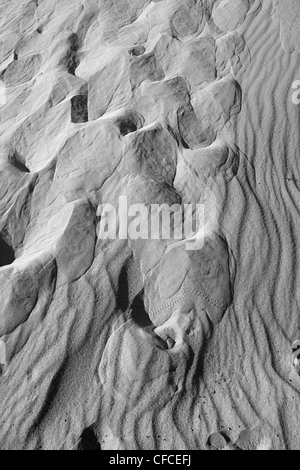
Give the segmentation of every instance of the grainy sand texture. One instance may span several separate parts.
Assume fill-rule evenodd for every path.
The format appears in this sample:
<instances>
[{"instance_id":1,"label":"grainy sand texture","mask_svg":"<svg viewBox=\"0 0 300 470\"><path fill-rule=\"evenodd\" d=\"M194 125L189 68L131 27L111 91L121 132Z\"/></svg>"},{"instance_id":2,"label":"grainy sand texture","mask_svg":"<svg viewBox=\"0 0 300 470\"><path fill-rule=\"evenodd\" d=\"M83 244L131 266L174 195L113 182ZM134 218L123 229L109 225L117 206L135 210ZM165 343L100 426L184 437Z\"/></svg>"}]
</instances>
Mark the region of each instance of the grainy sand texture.
<instances>
[{"instance_id":1,"label":"grainy sand texture","mask_svg":"<svg viewBox=\"0 0 300 470\"><path fill-rule=\"evenodd\" d=\"M5 450L209 450L300 450L300 208L300 2L293 0L0 0L0 449ZM177 234L179 226L192 220L199 207L197 228ZM149 219L153 211L161 223L155 234L150 230Z\"/></svg>"}]
</instances>

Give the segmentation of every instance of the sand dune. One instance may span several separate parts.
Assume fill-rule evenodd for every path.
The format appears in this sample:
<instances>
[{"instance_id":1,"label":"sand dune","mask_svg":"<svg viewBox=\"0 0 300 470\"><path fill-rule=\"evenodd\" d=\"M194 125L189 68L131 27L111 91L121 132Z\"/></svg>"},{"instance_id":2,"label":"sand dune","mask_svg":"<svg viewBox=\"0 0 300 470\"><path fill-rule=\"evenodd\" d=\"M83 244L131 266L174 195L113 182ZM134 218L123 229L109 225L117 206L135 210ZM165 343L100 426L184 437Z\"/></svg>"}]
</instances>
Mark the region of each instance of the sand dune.
<instances>
[{"instance_id":1,"label":"sand dune","mask_svg":"<svg viewBox=\"0 0 300 470\"><path fill-rule=\"evenodd\" d=\"M300 7L293 0L127 0L15 0L0 2L0 262L0 449L100 449L241 450L299 449L299 335L299 128L299 106L292 101L293 83L300 79L299 60ZM119 198L126 198L128 206L143 205L134 233L144 229L149 213L142 210L157 205L173 206L170 238L132 237L100 238L104 204L116 208L118 229L124 221ZM178 214L188 204L204 206L201 230L175 238Z\"/></svg>"}]
</instances>

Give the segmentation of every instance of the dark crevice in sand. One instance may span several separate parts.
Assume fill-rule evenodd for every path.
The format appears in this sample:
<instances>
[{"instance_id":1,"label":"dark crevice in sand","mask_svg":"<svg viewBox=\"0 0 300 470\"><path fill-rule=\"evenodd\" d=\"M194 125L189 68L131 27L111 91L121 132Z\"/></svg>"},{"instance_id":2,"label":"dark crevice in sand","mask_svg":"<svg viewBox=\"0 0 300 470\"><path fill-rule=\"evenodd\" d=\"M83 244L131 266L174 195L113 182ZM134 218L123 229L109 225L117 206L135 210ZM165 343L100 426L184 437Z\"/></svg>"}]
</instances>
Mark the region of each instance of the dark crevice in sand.
<instances>
[{"instance_id":1,"label":"dark crevice in sand","mask_svg":"<svg viewBox=\"0 0 300 470\"><path fill-rule=\"evenodd\" d=\"M153 347L164 350L170 349L175 345L168 342L169 341L165 341L154 332L155 326L151 320L145 308L144 303L144 291L141 291L135 298L132 303L130 309L130 317L133 322L146 333L152 337L153 341Z\"/></svg>"},{"instance_id":2,"label":"dark crevice in sand","mask_svg":"<svg viewBox=\"0 0 300 470\"><path fill-rule=\"evenodd\" d=\"M128 308L129 304L128 285L127 271L125 266L124 266L121 271L119 278L118 292L117 294L116 303L118 308L123 312L125 312Z\"/></svg>"},{"instance_id":3,"label":"dark crevice in sand","mask_svg":"<svg viewBox=\"0 0 300 470\"><path fill-rule=\"evenodd\" d=\"M142 128L144 121L141 116L136 115L138 114L132 113L127 113L126 115L119 118L116 123L120 131L120 134L123 136L136 132L138 129Z\"/></svg>"},{"instance_id":4,"label":"dark crevice in sand","mask_svg":"<svg viewBox=\"0 0 300 470\"><path fill-rule=\"evenodd\" d=\"M131 307L131 317L134 322L140 327L143 328L151 326L153 326L153 324L150 319L148 314L145 309L143 298L143 291L137 295L133 301Z\"/></svg>"},{"instance_id":5,"label":"dark crevice in sand","mask_svg":"<svg viewBox=\"0 0 300 470\"><path fill-rule=\"evenodd\" d=\"M0 267L1 267L12 264L15 260L15 254L13 249L0 237Z\"/></svg>"},{"instance_id":6,"label":"dark crevice in sand","mask_svg":"<svg viewBox=\"0 0 300 470\"><path fill-rule=\"evenodd\" d=\"M121 136L125 136L132 133L136 132L136 131L141 129L144 125L145 120L143 116L136 112L130 110L126 110L125 113L116 120L116 124L119 129Z\"/></svg>"},{"instance_id":7,"label":"dark crevice in sand","mask_svg":"<svg viewBox=\"0 0 300 470\"><path fill-rule=\"evenodd\" d=\"M68 39L69 43L69 48L66 55L62 61L62 63L70 74L75 76L76 74L75 75L76 70L79 65L80 62L78 56L79 44L78 37L76 33L72 33Z\"/></svg>"},{"instance_id":8,"label":"dark crevice in sand","mask_svg":"<svg viewBox=\"0 0 300 470\"><path fill-rule=\"evenodd\" d=\"M137 127L135 123L131 120L129 119L124 119L119 122L119 126L121 135L124 136L130 133L137 131Z\"/></svg>"},{"instance_id":9,"label":"dark crevice in sand","mask_svg":"<svg viewBox=\"0 0 300 470\"><path fill-rule=\"evenodd\" d=\"M65 360L52 379L48 389L47 395L39 412L37 416L34 424L31 429L33 429L42 422L49 412L50 408L51 409L57 395L64 373L64 366L66 362Z\"/></svg>"},{"instance_id":10,"label":"dark crevice in sand","mask_svg":"<svg viewBox=\"0 0 300 470\"><path fill-rule=\"evenodd\" d=\"M88 95L86 94L81 94L83 95L78 95L74 96L71 100L71 122L76 123L81 123L88 122Z\"/></svg>"},{"instance_id":11,"label":"dark crevice in sand","mask_svg":"<svg viewBox=\"0 0 300 470\"><path fill-rule=\"evenodd\" d=\"M78 445L78 450L101 450L101 447L94 432L92 428L86 428L83 432L81 436L80 441Z\"/></svg>"},{"instance_id":12,"label":"dark crevice in sand","mask_svg":"<svg viewBox=\"0 0 300 470\"><path fill-rule=\"evenodd\" d=\"M293 354L293 364L298 375L300 376L300 342L299 340L295 340L292 346Z\"/></svg>"},{"instance_id":13,"label":"dark crevice in sand","mask_svg":"<svg viewBox=\"0 0 300 470\"><path fill-rule=\"evenodd\" d=\"M18 153L16 150L15 152L13 152L9 155L8 160L10 163L12 165L20 171L22 172L29 173L30 173L30 171L22 160L22 158Z\"/></svg>"},{"instance_id":14,"label":"dark crevice in sand","mask_svg":"<svg viewBox=\"0 0 300 470\"><path fill-rule=\"evenodd\" d=\"M190 149L189 145L187 144L183 137L181 139L181 143L183 147L183 148L188 149Z\"/></svg>"}]
</instances>

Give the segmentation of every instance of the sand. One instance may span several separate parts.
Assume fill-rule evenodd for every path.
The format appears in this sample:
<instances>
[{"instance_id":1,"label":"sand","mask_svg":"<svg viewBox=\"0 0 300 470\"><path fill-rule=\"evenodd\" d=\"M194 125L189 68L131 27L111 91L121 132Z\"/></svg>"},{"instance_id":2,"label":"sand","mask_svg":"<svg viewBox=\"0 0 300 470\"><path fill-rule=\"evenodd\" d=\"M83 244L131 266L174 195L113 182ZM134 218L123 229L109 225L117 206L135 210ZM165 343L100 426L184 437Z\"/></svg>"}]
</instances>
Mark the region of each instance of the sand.
<instances>
[{"instance_id":1,"label":"sand","mask_svg":"<svg viewBox=\"0 0 300 470\"><path fill-rule=\"evenodd\" d=\"M161 0L79 0L0 1L0 282L0 449L94 450L291 450L300 449L299 292L299 106L296 81L300 79L300 7L293 0ZM171 240L125 237L103 239L99 236L104 204L117 208L121 196L132 204L174 206ZM175 239L176 212L187 204L203 204L204 214L198 234ZM148 215L141 208L140 225L145 227Z\"/></svg>"}]
</instances>

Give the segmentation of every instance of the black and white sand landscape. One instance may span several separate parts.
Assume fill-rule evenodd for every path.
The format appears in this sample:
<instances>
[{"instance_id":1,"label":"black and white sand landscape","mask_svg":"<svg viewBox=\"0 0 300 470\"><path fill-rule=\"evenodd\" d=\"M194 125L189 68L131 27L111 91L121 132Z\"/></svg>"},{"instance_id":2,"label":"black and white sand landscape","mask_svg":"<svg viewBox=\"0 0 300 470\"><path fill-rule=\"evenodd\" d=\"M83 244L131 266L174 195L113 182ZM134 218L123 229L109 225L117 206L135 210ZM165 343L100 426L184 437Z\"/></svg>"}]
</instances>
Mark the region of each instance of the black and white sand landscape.
<instances>
[{"instance_id":1,"label":"black and white sand landscape","mask_svg":"<svg viewBox=\"0 0 300 470\"><path fill-rule=\"evenodd\" d=\"M300 2L296 0L0 0L0 450L184 450L300 450L300 29Z\"/></svg>"}]
</instances>

